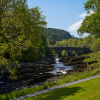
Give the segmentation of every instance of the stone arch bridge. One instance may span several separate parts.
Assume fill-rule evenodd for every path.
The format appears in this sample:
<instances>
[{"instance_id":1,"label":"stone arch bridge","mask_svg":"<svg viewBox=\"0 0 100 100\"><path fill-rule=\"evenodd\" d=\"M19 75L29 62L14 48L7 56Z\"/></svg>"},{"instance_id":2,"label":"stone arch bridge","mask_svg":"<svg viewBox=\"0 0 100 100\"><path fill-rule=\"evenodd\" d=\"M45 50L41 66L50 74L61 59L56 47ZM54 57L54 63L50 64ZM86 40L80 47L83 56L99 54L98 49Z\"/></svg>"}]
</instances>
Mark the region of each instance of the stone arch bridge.
<instances>
[{"instance_id":1,"label":"stone arch bridge","mask_svg":"<svg viewBox=\"0 0 100 100\"><path fill-rule=\"evenodd\" d=\"M65 50L67 53L69 57L70 53L71 55L74 50L76 52L78 56L82 54L86 54L90 53L90 49L89 48L77 47L49 47L52 49L56 51L57 52L59 57L63 56L62 55L62 51Z\"/></svg>"}]
</instances>

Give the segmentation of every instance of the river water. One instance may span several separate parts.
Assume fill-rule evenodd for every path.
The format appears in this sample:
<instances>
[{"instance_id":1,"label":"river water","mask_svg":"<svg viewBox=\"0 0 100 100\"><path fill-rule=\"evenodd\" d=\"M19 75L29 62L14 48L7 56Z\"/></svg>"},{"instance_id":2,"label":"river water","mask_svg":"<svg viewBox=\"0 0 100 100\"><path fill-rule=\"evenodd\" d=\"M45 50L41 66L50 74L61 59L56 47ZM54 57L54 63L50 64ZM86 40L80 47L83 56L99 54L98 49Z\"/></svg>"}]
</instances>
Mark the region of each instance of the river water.
<instances>
[{"instance_id":1,"label":"river water","mask_svg":"<svg viewBox=\"0 0 100 100\"><path fill-rule=\"evenodd\" d=\"M57 57L55 57L55 61L56 63L51 65L55 66L54 67L54 70L47 73L50 73L54 75L59 75L66 74L68 70L74 69L73 68L73 66L63 66L65 65L61 62L59 62L59 58Z\"/></svg>"}]
</instances>

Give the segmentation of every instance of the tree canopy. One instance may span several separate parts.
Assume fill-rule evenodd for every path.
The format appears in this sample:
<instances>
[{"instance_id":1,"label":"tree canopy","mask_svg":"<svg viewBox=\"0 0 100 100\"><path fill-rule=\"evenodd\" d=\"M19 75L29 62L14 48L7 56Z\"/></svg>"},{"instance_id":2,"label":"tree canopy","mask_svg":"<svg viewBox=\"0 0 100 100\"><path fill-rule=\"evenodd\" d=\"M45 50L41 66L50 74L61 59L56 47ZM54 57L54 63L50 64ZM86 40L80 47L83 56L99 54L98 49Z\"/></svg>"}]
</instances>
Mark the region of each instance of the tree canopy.
<instances>
[{"instance_id":1,"label":"tree canopy","mask_svg":"<svg viewBox=\"0 0 100 100\"><path fill-rule=\"evenodd\" d=\"M47 55L48 55L48 50L46 38L44 31L45 27L47 23L46 24L45 18L41 13L38 7L37 7L30 9L28 7L26 3L26 0L0 0L0 69L2 69L2 72L6 71L10 73L11 77L14 77L16 72L15 68L16 63L23 62L30 62L34 60L41 58L39 57L43 57Z\"/></svg>"},{"instance_id":2,"label":"tree canopy","mask_svg":"<svg viewBox=\"0 0 100 100\"><path fill-rule=\"evenodd\" d=\"M83 22L78 30L77 30L80 35L84 34L85 33L90 33L90 35L92 35L96 37L100 37L100 0L89 0L84 4L85 6L84 7L88 14L89 13L90 13L91 9L94 13L90 14L90 15L91 16L86 16L84 20L83 21Z\"/></svg>"},{"instance_id":3,"label":"tree canopy","mask_svg":"<svg viewBox=\"0 0 100 100\"><path fill-rule=\"evenodd\" d=\"M53 45L57 42L55 41L62 41L64 39L75 38L68 32L60 29L50 28L46 28L45 30L47 35L47 39L50 44Z\"/></svg>"}]
</instances>

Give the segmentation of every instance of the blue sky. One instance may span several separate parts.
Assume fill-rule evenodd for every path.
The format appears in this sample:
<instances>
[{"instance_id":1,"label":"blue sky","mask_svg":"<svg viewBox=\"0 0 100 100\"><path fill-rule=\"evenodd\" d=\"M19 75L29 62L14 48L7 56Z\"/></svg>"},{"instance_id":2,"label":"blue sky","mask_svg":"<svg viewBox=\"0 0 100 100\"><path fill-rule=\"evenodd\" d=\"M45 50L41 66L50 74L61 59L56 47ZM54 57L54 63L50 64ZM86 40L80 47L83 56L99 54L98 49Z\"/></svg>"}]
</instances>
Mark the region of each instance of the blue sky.
<instances>
[{"instance_id":1,"label":"blue sky","mask_svg":"<svg viewBox=\"0 0 100 100\"><path fill-rule=\"evenodd\" d=\"M27 0L27 5L28 3L29 8L33 8L37 6L39 6L43 12L42 14L46 16L46 20L48 24L47 23L47 27L51 28L55 28L64 30L70 32L70 34L76 36L74 37L79 37L79 35L78 35L76 30L79 28L83 20L87 14L84 8L84 2L85 4L87 0Z\"/></svg>"}]
</instances>

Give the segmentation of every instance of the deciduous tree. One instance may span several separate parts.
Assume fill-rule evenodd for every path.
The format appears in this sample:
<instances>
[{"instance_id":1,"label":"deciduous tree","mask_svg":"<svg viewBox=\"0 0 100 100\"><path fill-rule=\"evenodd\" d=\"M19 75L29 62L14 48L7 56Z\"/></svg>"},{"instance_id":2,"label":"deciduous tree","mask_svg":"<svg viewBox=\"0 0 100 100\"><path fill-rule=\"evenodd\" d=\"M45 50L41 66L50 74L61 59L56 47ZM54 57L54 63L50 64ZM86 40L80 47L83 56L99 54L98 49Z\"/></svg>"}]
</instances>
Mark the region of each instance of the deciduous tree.
<instances>
[{"instance_id":1,"label":"deciduous tree","mask_svg":"<svg viewBox=\"0 0 100 100\"><path fill-rule=\"evenodd\" d=\"M85 9L86 11L87 9L87 13L90 13L91 9L94 13L90 14L90 16L86 16L84 20L83 21L83 22L78 30L77 30L80 35L84 34L85 33L90 33L90 35L92 35L96 37L100 37L100 0L89 0L84 4L85 6L84 5Z\"/></svg>"},{"instance_id":2,"label":"deciduous tree","mask_svg":"<svg viewBox=\"0 0 100 100\"><path fill-rule=\"evenodd\" d=\"M39 51L42 47L40 46L43 40L41 36L42 35L44 34L44 28L46 24L45 19L41 14L38 7L32 8L33 9L28 9L28 7L26 3L26 0L0 0L0 52L0 68L4 71L5 71L9 72L11 77L14 78L16 70L15 71L16 63L19 63L19 60L22 60L23 56L25 57L25 54L22 52L27 52L26 54L30 54L27 56L26 56L29 62L30 56L35 59L36 58L40 58L38 57Z\"/></svg>"}]
</instances>

